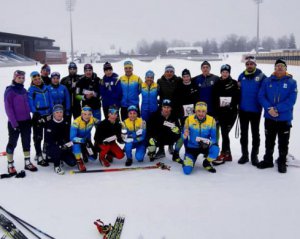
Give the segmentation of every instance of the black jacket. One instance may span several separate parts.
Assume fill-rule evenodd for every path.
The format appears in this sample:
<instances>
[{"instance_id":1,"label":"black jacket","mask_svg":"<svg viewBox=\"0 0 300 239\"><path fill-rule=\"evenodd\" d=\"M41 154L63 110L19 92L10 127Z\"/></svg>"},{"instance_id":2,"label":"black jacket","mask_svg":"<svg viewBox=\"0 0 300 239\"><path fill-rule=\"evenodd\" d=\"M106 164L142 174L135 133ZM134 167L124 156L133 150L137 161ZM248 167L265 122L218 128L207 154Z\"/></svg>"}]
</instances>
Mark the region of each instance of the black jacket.
<instances>
[{"instance_id":1,"label":"black jacket","mask_svg":"<svg viewBox=\"0 0 300 239\"><path fill-rule=\"evenodd\" d=\"M41 78L43 81L45 85L50 85L51 83L51 78L48 76L41 76Z\"/></svg>"},{"instance_id":2,"label":"black jacket","mask_svg":"<svg viewBox=\"0 0 300 239\"><path fill-rule=\"evenodd\" d=\"M214 84L213 91L213 98L216 117L217 119L221 116L225 114L236 114L238 110L238 106L240 97L240 92L237 81L230 77L224 80L221 79Z\"/></svg>"},{"instance_id":3,"label":"black jacket","mask_svg":"<svg viewBox=\"0 0 300 239\"><path fill-rule=\"evenodd\" d=\"M157 81L158 87L158 91L160 102L161 103L163 99L167 99L171 100L173 98L174 92L181 79L174 75L171 79L167 80L164 75Z\"/></svg>"},{"instance_id":4,"label":"black jacket","mask_svg":"<svg viewBox=\"0 0 300 239\"><path fill-rule=\"evenodd\" d=\"M107 119L105 119L98 124L96 130L94 137L95 143L96 145L103 144L103 141L108 138L115 135L117 138L118 142L122 142L121 135L121 130L122 126L121 126L120 122L116 122L113 124Z\"/></svg>"},{"instance_id":5,"label":"black jacket","mask_svg":"<svg viewBox=\"0 0 300 239\"><path fill-rule=\"evenodd\" d=\"M84 92L87 91L91 91L95 92L95 97L93 97L90 99L82 99L82 106L88 105L89 106L94 110L96 109L100 109L101 105L100 88L99 88L101 81L101 79L95 74L93 74L92 78L88 78L84 76L81 77L78 82L76 88L76 99L79 100L84 96Z\"/></svg>"},{"instance_id":6,"label":"black jacket","mask_svg":"<svg viewBox=\"0 0 300 239\"><path fill-rule=\"evenodd\" d=\"M63 121L59 123L54 121L52 118L51 120L46 123L45 132L45 143L50 146L52 145L56 145L61 146L70 141L70 134L69 136L70 129L70 125L68 121L64 119Z\"/></svg>"},{"instance_id":7,"label":"black jacket","mask_svg":"<svg viewBox=\"0 0 300 239\"><path fill-rule=\"evenodd\" d=\"M194 107L195 104L200 100L198 87L195 81L190 81L192 82L188 85L183 84L182 79L178 84L174 92L173 99L172 98L173 106L173 113L175 113L177 117L181 118L184 117L184 106L193 105L191 110L193 111ZM185 110L188 111L188 109Z\"/></svg>"}]
</instances>

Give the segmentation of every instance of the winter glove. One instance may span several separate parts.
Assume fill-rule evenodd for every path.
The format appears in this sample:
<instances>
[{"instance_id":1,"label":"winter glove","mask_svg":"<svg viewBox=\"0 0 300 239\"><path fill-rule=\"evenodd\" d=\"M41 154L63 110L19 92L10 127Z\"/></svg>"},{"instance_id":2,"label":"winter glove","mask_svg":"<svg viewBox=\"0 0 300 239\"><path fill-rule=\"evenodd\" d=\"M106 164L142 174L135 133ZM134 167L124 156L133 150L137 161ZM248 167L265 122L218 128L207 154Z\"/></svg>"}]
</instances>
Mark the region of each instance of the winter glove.
<instances>
[{"instance_id":1,"label":"winter glove","mask_svg":"<svg viewBox=\"0 0 300 239\"><path fill-rule=\"evenodd\" d=\"M136 131L136 136L138 136L142 135L143 131L143 129L140 129Z\"/></svg>"},{"instance_id":2,"label":"winter glove","mask_svg":"<svg viewBox=\"0 0 300 239\"><path fill-rule=\"evenodd\" d=\"M73 142L71 141L69 142L68 142L61 146L62 151L63 150L67 150L69 149L73 146Z\"/></svg>"},{"instance_id":3,"label":"winter glove","mask_svg":"<svg viewBox=\"0 0 300 239\"><path fill-rule=\"evenodd\" d=\"M171 129L173 133L178 134L180 133L180 131L179 127L176 126Z\"/></svg>"},{"instance_id":4,"label":"winter glove","mask_svg":"<svg viewBox=\"0 0 300 239\"><path fill-rule=\"evenodd\" d=\"M149 145L152 146L156 146L157 142L154 138L150 138L149 141Z\"/></svg>"}]
</instances>

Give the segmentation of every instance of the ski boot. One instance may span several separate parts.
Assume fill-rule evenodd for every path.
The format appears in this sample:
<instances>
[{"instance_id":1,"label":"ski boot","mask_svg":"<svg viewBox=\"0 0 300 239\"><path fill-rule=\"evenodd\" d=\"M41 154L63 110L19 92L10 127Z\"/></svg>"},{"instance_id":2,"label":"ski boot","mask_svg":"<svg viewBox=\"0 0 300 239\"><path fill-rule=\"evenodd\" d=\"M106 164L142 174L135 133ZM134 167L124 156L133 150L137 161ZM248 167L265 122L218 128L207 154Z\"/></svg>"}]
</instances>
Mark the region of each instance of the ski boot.
<instances>
[{"instance_id":1,"label":"ski boot","mask_svg":"<svg viewBox=\"0 0 300 239\"><path fill-rule=\"evenodd\" d=\"M54 167L55 174L56 173L59 175L64 175L65 173L65 172L59 165L58 167Z\"/></svg>"},{"instance_id":2,"label":"ski boot","mask_svg":"<svg viewBox=\"0 0 300 239\"><path fill-rule=\"evenodd\" d=\"M84 172L82 171L86 171L86 168L82 159L80 158L81 159L77 159L77 164L79 171Z\"/></svg>"},{"instance_id":3,"label":"ski boot","mask_svg":"<svg viewBox=\"0 0 300 239\"><path fill-rule=\"evenodd\" d=\"M25 159L25 168L24 166L25 170L30 170L28 171L34 172L38 171L37 167L31 163L30 159Z\"/></svg>"},{"instance_id":4,"label":"ski boot","mask_svg":"<svg viewBox=\"0 0 300 239\"><path fill-rule=\"evenodd\" d=\"M128 167L132 165L133 161L131 158L128 158L125 163L125 167L126 166Z\"/></svg>"},{"instance_id":5,"label":"ski boot","mask_svg":"<svg viewBox=\"0 0 300 239\"><path fill-rule=\"evenodd\" d=\"M100 164L105 167L110 167L110 162L105 158L107 158L107 154L104 158L99 157Z\"/></svg>"},{"instance_id":6,"label":"ski boot","mask_svg":"<svg viewBox=\"0 0 300 239\"><path fill-rule=\"evenodd\" d=\"M175 151L174 152L172 156L172 160L175 162L180 163L178 164L183 164L183 161L180 157L179 153Z\"/></svg>"},{"instance_id":7,"label":"ski boot","mask_svg":"<svg viewBox=\"0 0 300 239\"><path fill-rule=\"evenodd\" d=\"M43 157L41 153L40 155L36 155L35 158L35 159L37 162L37 164L43 167L45 167L49 166L49 164Z\"/></svg>"},{"instance_id":8,"label":"ski boot","mask_svg":"<svg viewBox=\"0 0 300 239\"><path fill-rule=\"evenodd\" d=\"M17 172L14 166L14 161L10 161L12 162L8 162L8 173L13 176L17 174Z\"/></svg>"},{"instance_id":9,"label":"ski boot","mask_svg":"<svg viewBox=\"0 0 300 239\"><path fill-rule=\"evenodd\" d=\"M212 162L213 165L216 166L220 165L225 163L224 159L225 157L225 153L223 152L221 152L219 156L213 161Z\"/></svg>"},{"instance_id":10,"label":"ski boot","mask_svg":"<svg viewBox=\"0 0 300 239\"><path fill-rule=\"evenodd\" d=\"M205 170L206 169L208 172L212 173L216 173L216 169L213 167L207 159L206 158L203 162L203 166Z\"/></svg>"}]
</instances>

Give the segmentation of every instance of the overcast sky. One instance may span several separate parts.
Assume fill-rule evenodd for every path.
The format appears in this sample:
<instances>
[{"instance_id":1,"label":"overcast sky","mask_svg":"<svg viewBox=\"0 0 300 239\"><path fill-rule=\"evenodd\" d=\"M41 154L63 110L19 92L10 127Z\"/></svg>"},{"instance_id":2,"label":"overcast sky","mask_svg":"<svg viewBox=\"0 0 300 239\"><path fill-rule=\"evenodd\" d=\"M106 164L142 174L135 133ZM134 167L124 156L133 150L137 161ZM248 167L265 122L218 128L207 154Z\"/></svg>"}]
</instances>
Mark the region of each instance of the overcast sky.
<instances>
[{"instance_id":1,"label":"overcast sky","mask_svg":"<svg viewBox=\"0 0 300 239\"><path fill-rule=\"evenodd\" d=\"M232 33L252 38L256 36L256 5L253 0L104 0L77 0L73 14L74 48L85 52L102 51L113 45L124 50L132 49L141 38L150 41L163 39L168 40L177 39L191 42L213 38L219 41L223 40L226 36ZM0 31L14 33L51 38L56 40L56 44L66 51L70 50L69 16L65 6L65 0L0 0L1 5L0 22ZM278 37L295 33L298 49L300 45L300 31L299 22L300 0L265 0L261 6L261 27L260 33L261 37L268 36Z\"/></svg>"}]
</instances>

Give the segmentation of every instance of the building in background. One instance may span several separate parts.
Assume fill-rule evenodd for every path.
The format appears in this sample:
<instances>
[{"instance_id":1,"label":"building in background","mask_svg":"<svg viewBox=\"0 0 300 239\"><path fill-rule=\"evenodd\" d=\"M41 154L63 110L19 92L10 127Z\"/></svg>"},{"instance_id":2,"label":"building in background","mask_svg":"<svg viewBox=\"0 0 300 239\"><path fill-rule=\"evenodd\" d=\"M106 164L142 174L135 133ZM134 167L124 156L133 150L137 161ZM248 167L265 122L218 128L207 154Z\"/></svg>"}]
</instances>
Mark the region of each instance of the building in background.
<instances>
[{"instance_id":1,"label":"building in background","mask_svg":"<svg viewBox=\"0 0 300 239\"><path fill-rule=\"evenodd\" d=\"M23 35L8 33L0 32L0 61L2 55L2 61L5 57L10 58L12 53L12 57L18 56L20 57L25 56L25 58L29 58L34 60L43 64L45 63L50 64L67 64L67 59L66 52L61 52L59 47L53 45L56 40L45 38L35 37Z\"/></svg>"}]
</instances>

